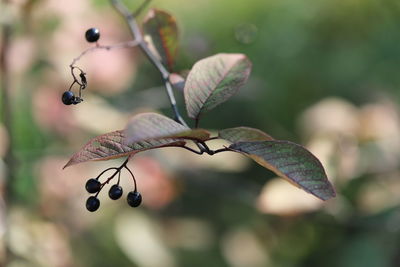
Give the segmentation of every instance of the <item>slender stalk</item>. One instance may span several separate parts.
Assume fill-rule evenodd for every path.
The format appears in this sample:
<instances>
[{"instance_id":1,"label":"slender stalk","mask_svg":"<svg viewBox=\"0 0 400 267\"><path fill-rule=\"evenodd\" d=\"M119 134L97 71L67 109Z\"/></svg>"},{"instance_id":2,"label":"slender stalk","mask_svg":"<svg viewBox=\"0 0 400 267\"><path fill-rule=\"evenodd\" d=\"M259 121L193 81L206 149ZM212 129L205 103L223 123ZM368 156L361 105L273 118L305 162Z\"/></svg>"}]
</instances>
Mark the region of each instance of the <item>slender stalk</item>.
<instances>
[{"instance_id":1,"label":"slender stalk","mask_svg":"<svg viewBox=\"0 0 400 267\"><path fill-rule=\"evenodd\" d=\"M141 49L150 61L157 69L160 73L164 83L174 115L175 120L183 125L188 127L187 123L184 120L180 114L177 106L172 86L169 80L170 73L161 62L151 51L144 40L142 34L135 18L135 16L140 12L131 13L123 3L119 0L110 0L111 3L118 12L123 15L128 25L133 36L134 40L138 42ZM143 9L141 6L139 9ZM145 2L149 2L148 0Z\"/></svg>"},{"instance_id":2,"label":"slender stalk","mask_svg":"<svg viewBox=\"0 0 400 267\"><path fill-rule=\"evenodd\" d=\"M128 158L118 167L112 167L105 170L101 173L100 173L96 179L98 179L106 172L110 170L115 169L115 171L106 181L101 184L100 190L96 193L95 197L97 197L105 185L109 183L113 178L114 180L115 175L119 174L119 176L122 169L123 168L127 168L126 166L130 158L130 156L128 156ZM120 180L120 175L118 178L118 185Z\"/></svg>"},{"instance_id":3,"label":"slender stalk","mask_svg":"<svg viewBox=\"0 0 400 267\"><path fill-rule=\"evenodd\" d=\"M91 52L93 52L97 50L110 50L122 48L129 48L137 46L139 43L138 41L134 40L126 42L125 42L113 45L97 45L89 48L85 50L77 57L73 59L70 65L71 70L74 66L75 67L76 62L80 60L82 57Z\"/></svg>"},{"instance_id":4,"label":"slender stalk","mask_svg":"<svg viewBox=\"0 0 400 267\"><path fill-rule=\"evenodd\" d=\"M213 151L213 154L216 154L221 152L234 151L230 149L225 147L226 148L223 148Z\"/></svg>"},{"instance_id":5,"label":"slender stalk","mask_svg":"<svg viewBox=\"0 0 400 267\"><path fill-rule=\"evenodd\" d=\"M199 154L197 155L201 155L205 152L202 150L198 151L186 146L180 146L183 148L194 153Z\"/></svg>"},{"instance_id":6,"label":"slender stalk","mask_svg":"<svg viewBox=\"0 0 400 267\"><path fill-rule=\"evenodd\" d=\"M124 166L127 171L128 169L128 171L131 175L132 178L134 182L134 190L136 193L137 189L137 185L136 180L131 170L125 165L126 166Z\"/></svg>"}]
</instances>

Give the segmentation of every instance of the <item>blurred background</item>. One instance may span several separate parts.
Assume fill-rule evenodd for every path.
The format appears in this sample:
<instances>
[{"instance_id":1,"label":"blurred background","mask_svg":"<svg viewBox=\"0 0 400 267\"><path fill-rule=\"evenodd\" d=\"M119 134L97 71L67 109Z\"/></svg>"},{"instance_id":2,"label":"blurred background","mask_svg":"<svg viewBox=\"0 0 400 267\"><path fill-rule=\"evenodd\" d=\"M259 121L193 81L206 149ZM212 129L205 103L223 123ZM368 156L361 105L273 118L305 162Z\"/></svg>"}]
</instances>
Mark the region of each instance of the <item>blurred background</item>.
<instances>
[{"instance_id":1,"label":"blurred background","mask_svg":"<svg viewBox=\"0 0 400 267\"><path fill-rule=\"evenodd\" d=\"M191 1L175 0L154 0L149 6L164 9L175 15L180 27L180 47L175 72L188 71L197 60L221 52L244 53L254 62L250 81L238 94L203 118L200 127L216 130L240 125L259 128L278 139L290 140L307 146L322 162L337 191L337 198L323 202L296 188L253 162L233 153L200 156L175 148L162 149L138 154L130 163L144 201L140 208L131 209L124 198L132 186L128 174L122 174L124 197L117 201L108 200L107 192L100 193L101 207L95 214L85 210L85 202L88 195L84 188L86 181L109 167L119 166L123 160L86 163L61 170L71 155L94 136L123 128L131 115L144 110L156 110L172 115L158 72L137 49L94 52L82 59L78 65L86 71L89 85L84 94L85 101L80 105L64 106L59 99L72 81L68 64L90 45L83 40L86 29L97 26L101 32L100 44L111 44L129 40L130 34L124 22L105 1L8 0L0 3L1 40L0 48L5 60L1 65L0 182L0 266L132 266L151 267L206 266L256 267L265 266L290 267L300 266L355 267L400 266L400 123L399 119L400 81L400 2L396 0L248 0ZM125 1L133 10L141 2ZM183 103L181 93L176 92L179 103Z\"/></svg>"}]
</instances>

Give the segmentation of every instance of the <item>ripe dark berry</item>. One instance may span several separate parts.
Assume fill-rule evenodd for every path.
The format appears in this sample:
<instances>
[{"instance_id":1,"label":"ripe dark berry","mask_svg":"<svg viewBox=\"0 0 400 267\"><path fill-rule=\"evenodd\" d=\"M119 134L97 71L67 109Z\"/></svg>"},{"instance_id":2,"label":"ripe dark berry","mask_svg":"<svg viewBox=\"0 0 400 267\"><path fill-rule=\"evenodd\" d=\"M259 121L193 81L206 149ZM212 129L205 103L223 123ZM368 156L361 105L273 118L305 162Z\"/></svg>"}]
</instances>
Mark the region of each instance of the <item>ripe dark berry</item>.
<instances>
[{"instance_id":1,"label":"ripe dark berry","mask_svg":"<svg viewBox=\"0 0 400 267\"><path fill-rule=\"evenodd\" d=\"M86 209L91 212L92 212L96 211L99 207L100 206L100 202L98 198L94 196L91 196L87 199L86 204Z\"/></svg>"},{"instance_id":2,"label":"ripe dark berry","mask_svg":"<svg viewBox=\"0 0 400 267\"><path fill-rule=\"evenodd\" d=\"M101 188L101 184L98 180L91 178L86 183L85 187L87 192L90 193L97 193Z\"/></svg>"},{"instance_id":3,"label":"ripe dark berry","mask_svg":"<svg viewBox=\"0 0 400 267\"><path fill-rule=\"evenodd\" d=\"M136 191L130 191L127 196L127 200L128 204L132 207L137 207L141 204L142 200L142 197L140 193Z\"/></svg>"},{"instance_id":4,"label":"ripe dark berry","mask_svg":"<svg viewBox=\"0 0 400 267\"><path fill-rule=\"evenodd\" d=\"M96 28L91 28L87 30L85 34L85 37L87 41L93 43L91 42L96 42L98 41L100 37L100 33L98 29Z\"/></svg>"},{"instance_id":5,"label":"ripe dark berry","mask_svg":"<svg viewBox=\"0 0 400 267\"><path fill-rule=\"evenodd\" d=\"M112 186L109 191L109 197L114 200L115 200L119 199L122 195L123 194L123 190L122 187L116 184Z\"/></svg>"},{"instance_id":6,"label":"ripe dark berry","mask_svg":"<svg viewBox=\"0 0 400 267\"><path fill-rule=\"evenodd\" d=\"M70 105L74 103L75 99L74 93L71 91L65 91L62 96L62 102L66 105Z\"/></svg>"}]
</instances>

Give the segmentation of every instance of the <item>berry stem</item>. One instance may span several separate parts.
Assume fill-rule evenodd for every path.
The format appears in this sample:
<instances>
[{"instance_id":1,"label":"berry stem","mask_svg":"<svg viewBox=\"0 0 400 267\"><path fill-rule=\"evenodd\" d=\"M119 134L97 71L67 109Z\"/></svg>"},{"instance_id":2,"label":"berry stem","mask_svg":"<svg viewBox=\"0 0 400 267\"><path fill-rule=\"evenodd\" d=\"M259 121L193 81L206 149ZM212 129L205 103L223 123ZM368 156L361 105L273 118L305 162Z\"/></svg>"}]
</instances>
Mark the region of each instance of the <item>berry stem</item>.
<instances>
[{"instance_id":1,"label":"berry stem","mask_svg":"<svg viewBox=\"0 0 400 267\"><path fill-rule=\"evenodd\" d=\"M196 154L201 155L205 152L201 150L199 151L198 151L186 146L183 146L181 147Z\"/></svg>"},{"instance_id":2,"label":"berry stem","mask_svg":"<svg viewBox=\"0 0 400 267\"><path fill-rule=\"evenodd\" d=\"M116 167L113 167L109 168L100 173L96 178L97 181L105 172L106 172L112 169L114 169L118 170L118 168Z\"/></svg>"},{"instance_id":3,"label":"berry stem","mask_svg":"<svg viewBox=\"0 0 400 267\"><path fill-rule=\"evenodd\" d=\"M125 165L124 167L128 170L132 177L134 182L134 191L136 192L137 191L137 187L136 180L131 170Z\"/></svg>"},{"instance_id":4,"label":"berry stem","mask_svg":"<svg viewBox=\"0 0 400 267\"><path fill-rule=\"evenodd\" d=\"M117 183L119 186L120 182L121 172L119 172L118 175L118 181Z\"/></svg>"},{"instance_id":5,"label":"berry stem","mask_svg":"<svg viewBox=\"0 0 400 267\"><path fill-rule=\"evenodd\" d=\"M115 171L106 181L101 184L101 188L100 189L96 194L96 198L104 186L110 182L116 175L117 174L119 174L118 180L118 184L119 184L120 178L120 173L123 167L127 168L126 165L128 162L130 158L130 156L128 156L126 160L120 165L122 166L116 167L112 167L105 170L98 175L96 179L100 178L104 173L112 169L115 169ZM136 187L136 181L135 183L135 189Z\"/></svg>"},{"instance_id":6,"label":"berry stem","mask_svg":"<svg viewBox=\"0 0 400 267\"><path fill-rule=\"evenodd\" d=\"M226 147L213 151L214 154L222 152L231 151L232 151L232 150Z\"/></svg>"},{"instance_id":7,"label":"berry stem","mask_svg":"<svg viewBox=\"0 0 400 267\"><path fill-rule=\"evenodd\" d=\"M78 57L74 58L69 66L71 69L72 70L74 68L78 68L78 67L74 65L84 56L89 53L98 50L107 50L107 51L115 49L124 48L131 48L136 46L139 45L139 42L135 40L131 40L131 41L124 42L113 45L99 45L97 42L96 45L85 50L81 53Z\"/></svg>"}]
</instances>

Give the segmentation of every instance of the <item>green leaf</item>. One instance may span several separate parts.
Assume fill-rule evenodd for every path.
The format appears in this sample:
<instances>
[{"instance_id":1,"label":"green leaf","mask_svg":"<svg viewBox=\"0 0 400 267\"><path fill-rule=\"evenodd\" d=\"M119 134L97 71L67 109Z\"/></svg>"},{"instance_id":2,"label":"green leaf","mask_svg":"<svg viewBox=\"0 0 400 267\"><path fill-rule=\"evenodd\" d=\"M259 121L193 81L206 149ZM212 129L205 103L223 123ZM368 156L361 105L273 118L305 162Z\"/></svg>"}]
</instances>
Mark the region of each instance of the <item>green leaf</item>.
<instances>
[{"instance_id":1,"label":"green leaf","mask_svg":"<svg viewBox=\"0 0 400 267\"><path fill-rule=\"evenodd\" d=\"M286 179L293 184L323 200L327 200L335 196L335 192L332 185L328 180L322 164L313 154L303 147L297 144L287 141L281 141L275 140L273 141L265 141L243 142L232 144L229 148L237 152L239 152L249 157L264 167L274 172L278 175Z\"/></svg>"},{"instance_id":2,"label":"green leaf","mask_svg":"<svg viewBox=\"0 0 400 267\"><path fill-rule=\"evenodd\" d=\"M273 140L273 138L264 132L258 129L247 127L236 127L234 128L230 128L222 130L219 131L218 136L222 139L226 140L233 143L247 141L260 141Z\"/></svg>"},{"instance_id":3,"label":"green leaf","mask_svg":"<svg viewBox=\"0 0 400 267\"><path fill-rule=\"evenodd\" d=\"M119 130L98 136L92 139L70 158L68 162L63 168L80 163L91 161L106 160L128 156L146 150L163 147L179 146L183 146L186 142L172 139L163 139L139 142L128 144L125 141L125 136L124 131Z\"/></svg>"},{"instance_id":4,"label":"green leaf","mask_svg":"<svg viewBox=\"0 0 400 267\"><path fill-rule=\"evenodd\" d=\"M129 143L141 141L146 140L150 140L162 138L187 139L197 140L202 141L208 140L211 134L207 131L202 129L195 129L193 130L167 117L160 114L154 113L142 113L133 117L129 122L126 128L126 132L127 138L126 142Z\"/></svg>"},{"instance_id":5,"label":"green leaf","mask_svg":"<svg viewBox=\"0 0 400 267\"><path fill-rule=\"evenodd\" d=\"M251 69L251 63L245 55L241 54L218 54L199 61L194 65L187 78L185 85L184 92L186 107L189 117L198 120L201 114L214 108L228 99L237 92L240 88L248 79Z\"/></svg>"},{"instance_id":6,"label":"green leaf","mask_svg":"<svg viewBox=\"0 0 400 267\"><path fill-rule=\"evenodd\" d=\"M178 31L176 21L174 17L168 13L164 11L156 9L151 9L145 17L143 24L143 28L144 34L146 39L150 39L152 44L160 57L163 64L172 70L174 64L178 49Z\"/></svg>"}]
</instances>

